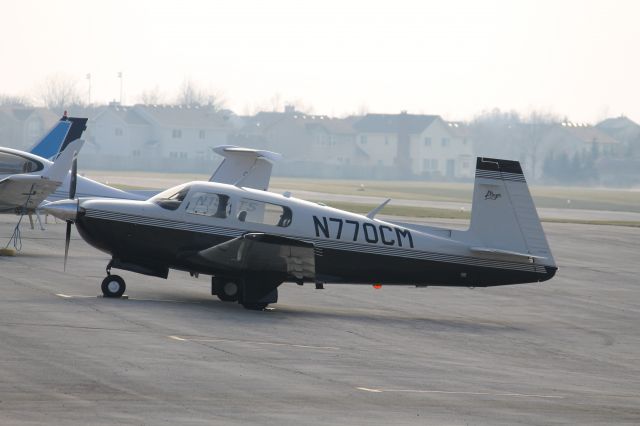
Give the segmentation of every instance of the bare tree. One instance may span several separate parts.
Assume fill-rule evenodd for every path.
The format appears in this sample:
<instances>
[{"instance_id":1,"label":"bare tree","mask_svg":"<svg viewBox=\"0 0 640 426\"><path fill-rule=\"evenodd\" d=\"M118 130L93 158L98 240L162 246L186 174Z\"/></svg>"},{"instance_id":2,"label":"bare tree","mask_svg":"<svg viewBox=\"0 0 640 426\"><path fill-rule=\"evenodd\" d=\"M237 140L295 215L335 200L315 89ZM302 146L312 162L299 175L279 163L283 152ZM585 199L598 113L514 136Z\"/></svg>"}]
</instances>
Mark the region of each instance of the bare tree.
<instances>
[{"instance_id":1,"label":"bare tree","mask_svg":"<svg viewBox=\"0 0 640 426\"><path fill-rule=\"evenodd\" d=\"M552 113L536 110L524 116L515 111L504 112L496 109L482 113L473 120L470 127L473 133L474 147L477 155L519 159L535 178L539 172L540 164L544 160L542 151L542 144L546 135L552 124L560 121L558 117Z\"/></svg>"},{"instance_id":2,"label":"bare tree","mask_svg":"<svg viewBox=\"0 0 640 426\"><path fill-rule=\"evenodd\" d=\"M360 116L364 116L369 113L369 109L368 105L364 102L362 102L358 108L356 114L356 115Z\"/></svg>"},{"instance_id":3,"label":"bare tree","mask_svg":"<svg viewBox=\"0 0 640 426\"><path fill-rule=\"evenodd\" d=\"M294 99L296 100L286 102L286 106L293 106L295 111L302 112L300 113L307 114L313 114L314 110L313 106L300 98Z\"/></svg>"},{"instance_id":4,"label":"bare tree","mask_svg":"<svg viewBox=\"0 0 640 426\"><path fill-rule=\"evenodd\" d=\"M40 87L39 92L39 96L47 108L61 112L64 109L74 105L82 105L82 99L78 89L78 82L77 80L61 74L56 74L48 77Z\"/></svg>"},{"instance_id":5,"label":"bare tree","mask_svg":"<svg viewBox=\"0 0 640 426\"><path fill-rule=\"evenodd\" d=\"M492 156L500 158L519 158L520 154L519 150L522 138L521 131L522 118L517 112L513 111L504 112L497 108L489 111L484 111L474 118L470 124L470 128L473 134L474 148L477 155L482 156Z\"/></svg>"},{"instance_id":6,"label":"bare tree","mask_svg":"<svg viewBox=\"0 0 640 426\"><path fill-rule=\"evenodd\" d=\"M139 102L145 105L157 105L162 103L164 98L163 92L162 94L158 85L150 89L143 90L140 94L138 98Z\"/></svg>"},{"instance_id":7,"label":"bare tree","mask_svg":"<svg viewBox=\"0 0 640 426\"><path fill-rule=\"evenodd\" d=\"M190 79L185 79L180 87L176 103L180 105L195 106L207 106L216 111L220 110L224 107L225 101L221 95L210 90L204 90L197 84Z\"/></svg>"},{"instance_id":8,"label":"bare tree","mask_svg":"<svg viewBox=\"0 0 640 426\"><path fill-rule=\"evenodd\" d=\"M524 118L524 127L525 145L524 147L526 159L529 163L533 176L537 173L538 163L545 160L540 158L541 154L541 146L545 135L553 124L561 121L558 116L550 112L535 110Z\"/></svg>"},{"instance_id":9,"label":"bare tree","mask_svg":"<svg viewBox=\"0 0 640 426\"><path fill-rule=\"evenodd\" d=\"M0 106L9 106L22 107L31 106L31 101L27 97L18 95L14 95L0 94Z\"/></svg>"},{"instance_id":10,"label":"bare tree","mask_svg":"<svg viewBox=\"0 0 640 426\"><path fill-rule=\"evenodd\" d=\"M269 101L270 107L272 112L282 112L284 109L283 97L282 97L281 93L277 92L269 99Z\"/></svg>"}]
</instances>

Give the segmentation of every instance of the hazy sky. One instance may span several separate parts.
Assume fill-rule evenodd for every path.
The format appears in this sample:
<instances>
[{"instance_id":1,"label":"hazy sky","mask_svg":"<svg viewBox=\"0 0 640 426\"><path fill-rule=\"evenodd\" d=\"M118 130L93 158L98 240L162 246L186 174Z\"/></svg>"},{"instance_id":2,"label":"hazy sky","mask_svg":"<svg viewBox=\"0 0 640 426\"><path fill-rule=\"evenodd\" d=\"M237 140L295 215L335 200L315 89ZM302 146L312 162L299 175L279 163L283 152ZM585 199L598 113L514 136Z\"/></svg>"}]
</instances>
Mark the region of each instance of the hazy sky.
<instances>
[{"instance_id":1,"label":"hazy sky","mask_svg":"<svg viewBox=\"0 0 640 426\"><path fill-rule=\"evenodd\" d=\"M451 119L466 119L483 110L495 107L525 111L540 109L566 115L574 121L594 121L609 115L624 114L640 123L640 1L535 0L505 1L350 1L344 0L300 1L185 1L139 0L117 1L19 1L4 2L0 19L0 93L37 96L38 88L49 75L61 75L77 80L82 93L87 93L86 73L92 74L92 101L104 102L119 98L118 71L123 71L125 103L135 103L141 92L158 86L170 101L185 78L194 80L206 89L223 93L229 107L239 113L269 106L276 93L283 100L300 100L318 113L340 115L357 111L431 113Z\"/></svg>"}]
</instances>

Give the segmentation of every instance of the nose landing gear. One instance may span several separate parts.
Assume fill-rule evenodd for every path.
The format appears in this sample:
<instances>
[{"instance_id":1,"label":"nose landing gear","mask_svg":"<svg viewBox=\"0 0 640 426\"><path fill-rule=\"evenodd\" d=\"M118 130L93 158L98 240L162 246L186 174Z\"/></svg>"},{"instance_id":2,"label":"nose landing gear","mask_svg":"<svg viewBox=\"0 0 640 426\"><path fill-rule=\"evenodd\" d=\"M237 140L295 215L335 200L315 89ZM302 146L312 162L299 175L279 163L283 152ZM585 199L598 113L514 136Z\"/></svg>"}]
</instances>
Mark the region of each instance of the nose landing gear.
<instances>
[{"instance_id":1,"label":"nose landing gear","mask_svg":"<svg viewBox=\"0 0 640 426\"><path fill-rule=\"evenodd\" d=\"M108 275L102 282L101 288L103 293L103 296L109 298L120 298L124 293L126 289L126 285L124 279L117 275Z\"/></svg>"},{"instance_id":2,"label":"nose landing gear","mask_svg":"<svg viewBox=\"0 0 640 426\"><path fill-rule=\"evenodd\" d=\"M111 298L118 298L122 297L126 289L126 285L124 279L117 275L111 275L110 271L113 261L110 261L106 268L107 276L102 282L101 287L102 292L104 297Z\"/></svg>"}]
</instances>

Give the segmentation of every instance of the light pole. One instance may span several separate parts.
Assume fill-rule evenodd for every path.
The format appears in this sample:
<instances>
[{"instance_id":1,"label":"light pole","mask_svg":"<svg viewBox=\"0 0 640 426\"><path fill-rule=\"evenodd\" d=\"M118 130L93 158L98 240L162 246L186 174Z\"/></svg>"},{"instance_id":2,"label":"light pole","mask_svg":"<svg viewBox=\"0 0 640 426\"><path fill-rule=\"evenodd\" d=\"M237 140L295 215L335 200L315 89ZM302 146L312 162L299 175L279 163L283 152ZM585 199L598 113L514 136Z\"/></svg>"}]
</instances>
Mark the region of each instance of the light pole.
<instances>
[{"instance_id":1,"label":"light pole","mask_svg":"<svg viewBox=\"0 0 640 426\"><path fill-rule=\"evenodd\" d=\"M121 71L119 72L118 73L118 77L120 80L120 105L124 104L123 103L123 72Z\"/></svg>"},{"instance_id":2,"label":"light pole","mask_svg":"<svg viewBox=\"0 0 640 426\"><path fill-rule=\"evenodd\" d=\"M86 76L87 81L88 79L88 105L91 105L91 73L87 73Z\"/></svg>"}]
</instances>

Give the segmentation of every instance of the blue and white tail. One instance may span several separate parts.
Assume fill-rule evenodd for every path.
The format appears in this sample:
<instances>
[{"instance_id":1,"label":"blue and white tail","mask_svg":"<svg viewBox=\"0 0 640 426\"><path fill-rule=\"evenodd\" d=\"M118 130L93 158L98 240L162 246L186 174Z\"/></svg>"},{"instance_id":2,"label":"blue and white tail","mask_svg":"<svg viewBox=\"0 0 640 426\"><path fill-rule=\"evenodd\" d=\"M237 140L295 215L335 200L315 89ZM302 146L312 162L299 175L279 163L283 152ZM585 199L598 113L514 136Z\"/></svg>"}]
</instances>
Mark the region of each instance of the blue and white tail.
<instances>
[{"instance_id":1,"label":"blue and white tail","mask_svg":"<svg viewBox=\"0 0 640 426\"><path fill-rule=\"evenodd\" d=\"M81 138L82 134L86 128L87 118L67 117L66 113L47 134L30 149L30 153L34 154L46 159L52 160L73 141Z\"/></svg>"},{"instance_id":2,"label":"blue and white tail","mask_svg":"<svg viewBox=\"0 0 640 426\"><path fill-rule=\"evenodd\" d=\"M513 161L478 157L477 162L470 228L469 232L478 246L471 249L479 252L492 253L534 259L537 264L555 267L555 263L519 162Z\"/></svg>"}]
</instances>

